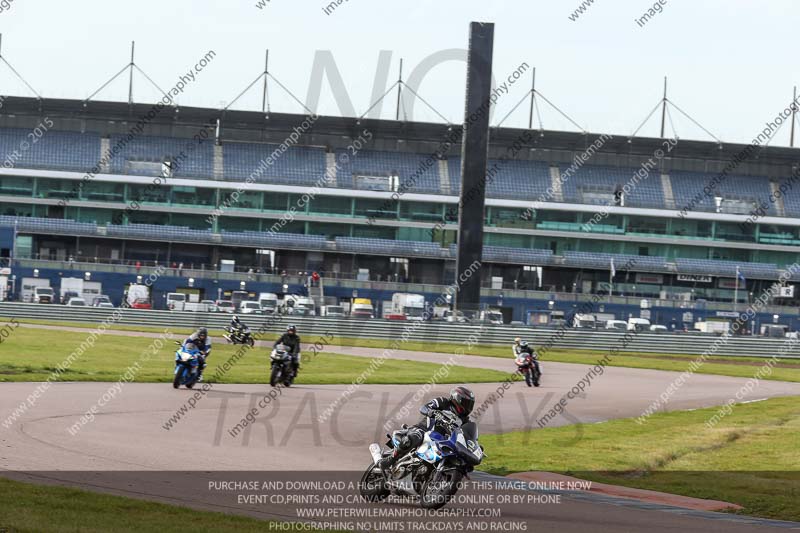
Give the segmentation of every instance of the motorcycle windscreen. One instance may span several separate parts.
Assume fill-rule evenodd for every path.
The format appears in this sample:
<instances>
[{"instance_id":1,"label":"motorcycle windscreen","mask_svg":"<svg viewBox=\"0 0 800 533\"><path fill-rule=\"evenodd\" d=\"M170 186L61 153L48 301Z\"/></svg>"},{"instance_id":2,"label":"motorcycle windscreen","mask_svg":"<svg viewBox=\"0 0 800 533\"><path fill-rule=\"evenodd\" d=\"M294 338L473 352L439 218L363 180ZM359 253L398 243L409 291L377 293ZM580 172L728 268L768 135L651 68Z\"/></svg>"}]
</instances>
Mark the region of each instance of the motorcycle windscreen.
<instances>
[{"instance_id":1,"label":"motorcycle windscreen","mask_svg":"<svg viewBox=\"0 0 800 533\"><path fill-rule=\"evenodd\" d=\"M462 431L466 440L473 440L473 441L478 439L478 428L475 422L470 421L466 423L461 426Z\"/></svg>"}]
</instances>

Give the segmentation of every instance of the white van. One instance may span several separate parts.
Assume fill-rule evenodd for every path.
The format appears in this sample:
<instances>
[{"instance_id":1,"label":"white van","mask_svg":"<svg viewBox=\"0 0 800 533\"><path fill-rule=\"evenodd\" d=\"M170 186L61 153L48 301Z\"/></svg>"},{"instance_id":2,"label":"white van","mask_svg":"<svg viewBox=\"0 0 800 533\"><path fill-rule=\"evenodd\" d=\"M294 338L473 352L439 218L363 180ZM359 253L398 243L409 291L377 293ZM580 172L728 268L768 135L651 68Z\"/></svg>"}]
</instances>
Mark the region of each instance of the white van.
<instances>
[{"instance_id":1,"label":"white van","mask_svg":"<svg viewBox=\"0 0 800 533\"><path fill-rule=\"evenodd\" d=\"M649 320L641 318L629 318L627 325L629 331L639 331L637 332L645 331L649 331L651 325Z\"/></svg>"},{"instance_id":2,"label":"white van","mask_svg":"<svg viewBox=\"0 0 800 533\"><path fill-rule=\"evenodd\" d=\"M627 321L619 320L608 320L605 325L605 329L614 330L627 331L628 327Z\"/></svg>"},{"instance_id":3,"label":"white van","mask_svg":"<svg viewBox=\"0 0 800 533\"><path fill-rule=\"evenodd\" d=\"M243 301L240 306L240 314L259 314L263 313L263 311L260 303L255 301Z\"/></svg>"},{"instance_id":4,"label":"white van","mask_svg":"<svg viewBox=\"0 0 800 533\"><path fill-rule=\"evenodd\" d=\"M182 293L168 293L166 297L166 305L168 310L183 311L187 300L187 295Z\"/></svg>"}]
</instances>

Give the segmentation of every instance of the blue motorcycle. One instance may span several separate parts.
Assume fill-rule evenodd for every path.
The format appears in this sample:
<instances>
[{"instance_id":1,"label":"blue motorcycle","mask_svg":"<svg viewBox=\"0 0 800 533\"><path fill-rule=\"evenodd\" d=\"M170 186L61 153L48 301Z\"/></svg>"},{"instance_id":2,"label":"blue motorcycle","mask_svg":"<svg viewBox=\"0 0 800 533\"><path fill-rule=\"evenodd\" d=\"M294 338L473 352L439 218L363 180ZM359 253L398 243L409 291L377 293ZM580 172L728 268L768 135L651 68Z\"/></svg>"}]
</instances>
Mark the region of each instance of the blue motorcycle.
<instances>
[{"instance_id":1,"label":"blue motorcycle","mask_svg":"<svg viewBox=\"0 0 800 533\"><path fill-rule=\"evenodd\" d=\"M384 450L375 442L369 447L373 460L363 475L359 487L361 496L370 502L382 501L391 494L419 497L421 506L427 509L440 509L456 494L461 482L485 457L484 449L478 442L478 426L472 421L462 424L456 415L447 411L434 411L432 416L434 420L433 425L425 434L422 444L397 461L385 475L377 465L382 458L389 456L398 445L407 428L396 431L391 435Z\"/></svg>"},{"instance_id":2,"label":"blue motorcycle","mask_svg":"<svg viewBox=\"0 0 800 533\"><path fill-rule=\"evenodd\" d=\"M200 351L195 349L188 349L181 347L176 351L175 358L175 367L173 383L173 388L178 389L181 385L185 385L190 390L199 379L199 359Z\"/></svg>"}]
</instances>

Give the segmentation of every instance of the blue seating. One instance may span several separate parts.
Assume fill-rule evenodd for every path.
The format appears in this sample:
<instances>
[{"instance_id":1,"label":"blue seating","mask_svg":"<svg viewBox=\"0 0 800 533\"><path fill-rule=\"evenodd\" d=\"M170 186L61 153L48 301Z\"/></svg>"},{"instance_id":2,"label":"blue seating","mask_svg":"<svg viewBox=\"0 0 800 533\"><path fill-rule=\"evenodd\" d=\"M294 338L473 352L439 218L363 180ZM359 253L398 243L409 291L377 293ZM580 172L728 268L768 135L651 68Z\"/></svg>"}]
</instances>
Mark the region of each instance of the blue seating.
<instances>
[{"instance_id":1,"label":"blue seating","mask_svg":"<svg viewBox=\"0 0 800 533\"><path fill-rule=\"evenodd\" d=\"M627 168L585 165L566 176L562 186L564 200L568 202L601 205L614 205L614 193L617 188L629 184L628 192L625 196L625 206L630 207L664 208L666 203L663 192L660 170L652 170L644 178L636 176L639 168ZM570 167L562 165L559 169L563 176Z\"/></svg>"},{"instance_id":2,"label":"blue seating","mask_svg":"<svg viewBox=\"0 0 800 533\"><path fill-rule=\"evenodd\" d=\"M352 187L353 175L358 175L388 177L394 173L399 177L399 184L403 185L407 192L416 192L440 194L449 192L441 190L441 182L438 169L439 161L430 159L430 154L362 150L353 155L351 151L341 150L336 150L336 158L340 165L337 178L340 187Z\"/></svg>"},{"instance_id":3,"label":"blue seating","mask_svg":"<svg viewBox=\"0 0 800 533\"><path fill-rule=\"evenodd\" d=\"M31 129L0 129L0 153L5 157L16 153L12 160L15 168L51 169L81 172L85 172L97 165L100 158L100 138L98 134L64 132L51 130L46 132L34 142Z\"/></svg>"},{"instance_id":4,"label":"blue seating","mask_svg":"<svg viewBox=\"0 0 800 533\"><path fill-rule=\"evenodd\" d=\"M494 246L484 246L483 251L482 260L486 262L497 262L528 265L550 265L553 261L553 254L552 250L546 249L534 249ZM452 257L455 257L455 249Z\"/></svg>"},{"instance_id":5,"label":"blue seating","mask_svg":"<svg viewBox=\"0 0 800 533\"><path fill-rule=\"evenodd\" d=\"M2 215L0 218L0 225L7 226L14 226L16 223L18 231L48 234L73 235L93 236L97 234L97 225L93 223L78 222L71 220Z\"/></svg>"},{"instance_id":6,"label":"blue seating","mask_svg":"<svg viewBox=\"0 0 800 533\"><path fill-rule=\"evenodd\" d=\"M210 230L201 230L175 226L146 224L130 224L126 225L107 225L106 232L109 236L149 240L172 241L190 242L207 243L211 242L212 234Z\"/></svg>"},{"instance_id":7,"label":"blue seating","mask_svg":"<svg viewBox=\"0 0 800 533\"><path fill-rule=\"evenodd\" d=\"M764 202L768 207L767 211L769 215L777 214L774 204L768 201L771 191L768 179L758 177L735 175L729 175L723 180L717 183L709 197L704 194L704 188L720 174L674 171L669 174L676 206L679 210L688 207L692 210L716 212L715 195L724 198L722 212L747 213L752 209L752 205ZM735 205L726 208L725 202L729 202Z\"/></svg>"},{"instance_id":8,"label":"blue seating","mask_svg":"<svg viewBox=\"0 0 800 533\"><path fill-rule=\"evenodd\" d=\"M352 253L360 253L372 255L398 255L402 257L409 257L420 256L440 258L445 258L449 255L447 250L442 248L439 244L430 242L410 241L379 239L355 237L336 237L336 251Z\"/></svg>"},{"instance_id":9,"label":"blue seating","mask_svg":"<svg viewBox=\"0 0 800 533\"><path fill-rule=\"evenodd\" d=\"M265 168L255 181L259 183L272 183L292 185L303 185L312 186L316 184L323 185L326 171L326 158L325 151L321 148L298 146L294 146L280 154L278 144L230 142L223 144L224 171L226 180L233 181L244 181L255 171L260 168ZM275 152L271 165L266 165L263 161L271 156Z\"/></svg>"},{"instance_id":10,"label":"blue seating","mask_svg":"<svg viewBox=\"0 0 800 533\"><path fill-rule=\"evenodd\" d=\"M487 164L487 173L491 174L491 178L487 178L486 197L499 198L527 199L534 200L544 195L551 184L550 171L549 165L543 162L522 160L506 160L490 159ZM461 158L457 156L448 159L448 167L451 194L460 195L461 187ZM495 169L493 175L491 169Z\"/></svg>"},{"instance_id":11,"label":"blue seating","mask_svg":"<svg viewBox=\"0 0 800 533\"><path fill-rule=\"evenodd\" d=\"M164 161L173 160L178 161L178 167L174 170L173 177L214 178L213 163L214 153L212 141L205 141L201 143L191 139L148 136L139 136L130 141L126 142L117 155L113 157L110 164L112 173L122 174L156 176L160 175L161 169L159 165ZM110 147L114 147L127 136L114 135L110 136ZM150 163L148 168L140 163ZM181 157L182 152L186 157Z\"/></svg>"},{"instance_id":12,"label":"blue seating","mask_svg":"<svg viewBox=\"0 0 800 533\"><path fill-rule=\"evenodd\" d=\"M742 262L721 260L701 259L686 259L678 258L676 262L679 273L716 276L735 277L737 266L740 273L747 278L770 279L778 280L779 272L778 267L774 264Z\"/></svg>"},{"instance_id":13,"label":"blue seating","mask_svg":"<svg viewBox=\"0 0 800 533\"><path fill-rule=\"evenodd\" d=\"M586 268L606 270L610 270L612 257L613 258L615 270L656 271L661 272L668 271L667 261L664 257L652 256L642 256L626 254L617 254L594 252L586 252L568 251L564 253L564 265L577 268Z\"/></svg>"},{"instance_id":14,"label":"blue seating","mask_svg":"<svg viewBox=\"0 0 800 533\"><path fill-rule=\"evenodd\" d=\"M287 233L274 233L264 232L247 231L243 232L222 232L222 240L223 244L250 246L258 246L308 250L322 250L326 248L327 242L325 236Z\"/></svg>"}]
</instances>

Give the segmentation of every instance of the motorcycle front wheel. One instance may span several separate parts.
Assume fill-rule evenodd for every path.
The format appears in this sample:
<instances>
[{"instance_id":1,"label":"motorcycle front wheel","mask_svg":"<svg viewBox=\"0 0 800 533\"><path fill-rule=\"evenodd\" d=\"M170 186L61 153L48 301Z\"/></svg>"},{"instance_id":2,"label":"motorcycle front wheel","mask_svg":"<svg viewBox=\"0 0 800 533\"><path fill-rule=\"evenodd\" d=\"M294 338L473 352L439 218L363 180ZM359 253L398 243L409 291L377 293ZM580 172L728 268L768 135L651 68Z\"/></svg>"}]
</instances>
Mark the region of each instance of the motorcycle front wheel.
<instances>
[{"instance_id":1,"label":"motorcycle front wheel","mask_svg":"<svg viewBox=\"0 0 800 533\"><path fill-rule=\"evenodd\" d=\"M422 507L426 509L436 510L442 508L458 490L462 475L459 471L452 470L445 473L435 472L423 485L420 494L420 502Z\"/></svg>"},{"instance_id":2,"label":"motorcycle front wheel","mask_svg":"<svg viewBox=\"0 0 800 533\"><path fill-rule=\"evenodd\" d=\"M281 373L280 368L278 365L274 365L271 371L270 380L270 384L273 388L277 385L280 374Z\"/></svg>"},{"instance_id":3,"label":"motorcycle front wheel","mask_svg":"<svg viewBox=\"0 0 800 533\"><path fill-rule=\"evenodd\" d=\"M389 496L390 492L387 486L385 478L380 470L372 461L360 479L359 486L360 496L365 500L371 502L379 502L385 499Z\"/></svg>"},{"instance_id":4,"label":"motorcycle front wheel","mask_svg":"<svg viewBox=\"0 0 800 533\"><path fill-rule=\"evenodd\" d=\"M173 381L173 387L174 389L178 389L180 387L180 383L183 372L182 368L177 371L176 370L175 375Z\"/></svg>"}]
</instances>

